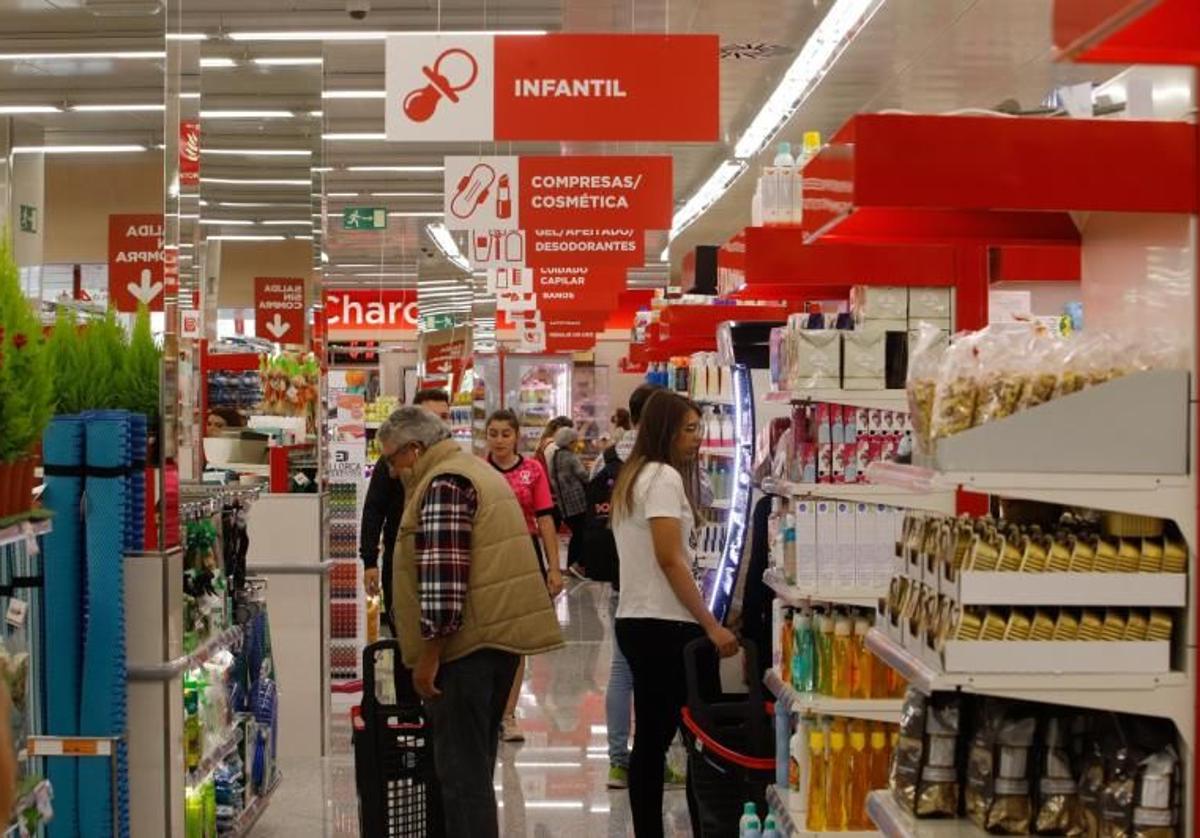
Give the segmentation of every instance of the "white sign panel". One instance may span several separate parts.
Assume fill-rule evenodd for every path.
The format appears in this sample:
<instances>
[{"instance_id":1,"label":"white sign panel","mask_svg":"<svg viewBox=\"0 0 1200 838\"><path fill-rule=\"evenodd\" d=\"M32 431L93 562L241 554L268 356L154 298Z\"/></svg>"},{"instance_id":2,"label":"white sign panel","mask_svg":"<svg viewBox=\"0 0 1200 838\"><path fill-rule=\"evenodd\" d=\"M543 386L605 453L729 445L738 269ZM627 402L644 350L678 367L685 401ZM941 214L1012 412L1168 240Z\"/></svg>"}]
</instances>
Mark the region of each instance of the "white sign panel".
<instances>
[{"instance_id":1,"label":"white sign panel","mask_svg":"<svg viewBox=\"0 0 1200 838\"><path fill-rule=\"evenodd\" d=\"M445 157L444 200L445 224L450 230L487 230L504 231L517 229L519 200L518 156L490 156L486 157Z\"/></svg>"},{"instance_id":2,"label":"white sign panel","mask_svg":"<svg viewBox=\"0 0 1200 838\"><path fill-rule=\"evenodd\" d=\"M388 142L432 142L451 137L461 141L486 141L493 137L494 38L489 35L438 36L417 33L388 35L385 49L385 80L386 92L385 129Z\"/></svg>"}]
</instances>

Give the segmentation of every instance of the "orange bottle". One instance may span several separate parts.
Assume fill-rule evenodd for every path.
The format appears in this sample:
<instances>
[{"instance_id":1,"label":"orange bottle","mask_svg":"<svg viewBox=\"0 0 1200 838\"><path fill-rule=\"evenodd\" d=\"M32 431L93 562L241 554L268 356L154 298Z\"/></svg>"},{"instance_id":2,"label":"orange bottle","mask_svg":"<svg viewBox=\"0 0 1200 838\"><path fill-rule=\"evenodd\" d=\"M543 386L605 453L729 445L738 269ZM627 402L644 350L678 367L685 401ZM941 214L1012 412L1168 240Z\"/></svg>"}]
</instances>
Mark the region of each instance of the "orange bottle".
<instances>
[{"instance_id":1,"label":"orange bottle","mask_svg":"<svg viewBox=\"0 0 1200 838\"><path fill-rule=\"evenodd\" d=\"M871 624L865 617L859 617L854 621L853 648L852 697L856 699L871 699L873 672L876 662L873 654L865 647L865 638Z\"/></svg>"},{"instance_id":2,"label":"orange bottle","mask_svg":"<svg viewBox=\"0 0 1200 838\"><path fill-rule=\"evenodd\" d=\"M867 745L867 736L863 729L852 727L849 735L850 791L847 803L847 828L851 830L864 831L873 829L872 823L867 813L866 804L870 786L871 755Z\"/></svg>"},{"instance_id":3,"label":"orange bottle","mask_svg":"<svg viewBox=\"0 0 1200 838\"><path fill-rule=\"evenodd\" d=\"M830 731L829 738L830 750L828 772L828 787L826 799L826 831L843 831L847 829L849 802L851 796L849 762L849 752L845 727L842 720L837 720Z\"/></svg>"},{"instance_id":4,"label":"orange bottle","mask_svg":"<svg viewBox=\"0 0 1200 838\"><path fill-rule=\"evenodd\" d=\"M826 795L828 783L825 735L823 729L818 725L811 730L809 737L809 765L806 827L809 831L820 832L827 830L826 811Z\"/></svg>"},{"instance_id":5,"label":"orange bottle","mask_svg":"<svg viewBox=\"0 0 1200 838\"><path fill-rule=\"evenodd\" d=\"M888 787L888 783L890 768L890 751L887 732L882 728L875 728L871 731L869 743L870 751L868 784L872 790L884 789Z\"/></svg>"}]
</instances>

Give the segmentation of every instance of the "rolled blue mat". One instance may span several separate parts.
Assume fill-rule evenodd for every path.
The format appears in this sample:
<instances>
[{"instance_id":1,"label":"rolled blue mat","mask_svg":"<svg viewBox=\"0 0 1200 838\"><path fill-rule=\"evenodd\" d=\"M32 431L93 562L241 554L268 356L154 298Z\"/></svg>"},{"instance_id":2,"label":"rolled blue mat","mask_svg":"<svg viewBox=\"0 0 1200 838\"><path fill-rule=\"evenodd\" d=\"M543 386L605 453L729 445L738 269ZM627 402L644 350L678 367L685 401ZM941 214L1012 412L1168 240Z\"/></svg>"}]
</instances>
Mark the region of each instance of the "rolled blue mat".
<instances>
[{"instance_id":1,"label":"rolled blue mat","mask_svg":"<svg viewBox=\"0 0 1200 838\"><path fill-rule=\"evenodd\" d=\"M145 520L145 477L147 441L147 417L140 413L129 413L129 448L132 470L129 476L130 500L129 529L127 535L127 551L140 551L144 550Z\"/></svg>"},{"instance_id":2,"label":"rolled blue mat","mask_svg":"<svg viewBox=\"0 0 1200 838\"><path fill-rule=\"evenodd\" d=\"M130 511L129 471L131 463L128 413L120 411L105 411L86 415L86 629L84 637L80 734L86 736L115 736L124 734L127 719L125 657L124 557L129 545L128 526ZM118 802L117 823L118 835L128 836L128 788L123 776L110 777L110 764L103 760L82 760L79 769L79 817L89 837L106 838L113 835L112 783L116 784ZM124 747L119 749L119 775L126 775Z\"/></svg>"},{"instance_id":3,"label":"rolled blue mat","mask_svg":"<svg viewBox=\"0 0 1200 838\"><path fill-rule=\"evenodd\" d=\"M43 539L45 655L40 657L45 681L45 732L53 735L76 736L79 731L83 622L84 546L80 503L83 490L84 424L80 416L58 416L50 422L43 437L44 482L43 505L54 514L52 529ZM48 838L75 838L80 834L78 816L78 758L47 758L47 775L54 789L56 816L47 828Z\"/></svg>"}]
</instances>

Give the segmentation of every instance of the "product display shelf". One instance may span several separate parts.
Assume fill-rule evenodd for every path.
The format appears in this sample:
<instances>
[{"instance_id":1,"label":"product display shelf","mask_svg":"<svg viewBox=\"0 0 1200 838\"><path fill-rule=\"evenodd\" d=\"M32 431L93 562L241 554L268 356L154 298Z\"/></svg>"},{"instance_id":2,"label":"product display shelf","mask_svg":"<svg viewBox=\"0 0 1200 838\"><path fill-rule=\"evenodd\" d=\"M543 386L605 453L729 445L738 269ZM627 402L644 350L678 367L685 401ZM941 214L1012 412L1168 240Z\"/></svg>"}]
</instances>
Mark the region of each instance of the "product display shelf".
<instances>
[{"instance_id":1,"label":"product display shelf","mask_svg":"<svg viewBox=\"0 0 1200 838\"><path fill-rule=\"evenodd\" d=\"M1171 718L1190 752L1194 745L1194 728L1193 719L1194 693L1188 674L1183 672L1136 674L1108 673L983 673L971 672L947 673L935 668L876 627L867 633L866 644L869 650L894 669L913 687L924 693L959 690L977 694L1020 700Z\"/></svg>"},{"instance_id":2,"label":"product display shelf","mask_svg":"<svg viewBox=\"0 0 1200 838\"><path fill-rule=\"evenodd\" d=\"M736 446L702 446L700 449L701 456L726 457L731 458L735 456L738 450Z\"/></svg>"},{"instance_id":3,"label":"product display shelf","mask_svg":"<svg viewBox=\"0 0 1200 838\"><path fill-rule=\"evenodd\" d=\"M944 489L931 486L926 491L914 491L873 480L866 483L797 483L776 478L766 478L761 482L764 493L784 496L855 500L906 508L953 514L955 510L955 492L951 489Z\"/></svg>"},{"instance_id":4,"label":"product display shelf","mask_svg":"<svg viewBox=\"0 0 1200 838\"><path fill-rule=\"evenodd\" d=\"M50 532L52 526L50 518L46 518L39 520L27 521L14 524L0 530L0 549L19 542L44 535Z\"/></svg>"},{"instance_id":5,"label":"product display shelf","mask_svg":"<svg viewBox=\"0 0 1200 838\"><path fill-rule=\"evenodd\" d=\"M249 835L265 811L282 780L282 775L277 769L271 785L246 808L233 824L231 829L220 833L220 838L242 838Z\"/></svg>"},{"instance_id":6,"label":"product display shelf","mask_svg":"<svg viewBox=\"0 0 1200 838\"><path fill-rule=\"evenodd\" d=\"M782 681L777 671L771 668L764 678L764 683L775 697L786 704L791 712L818 715L828 715L899 724L903 703L903 699L844 699L820 694L802 693Z\"/></svg>"},{"instance_id":7,"label":"product display shelf","mask_svg":"<svg viewBox=\"0 0 1200 838\"><path fill-rule=\"evenodd\" d=\"M241 726L233 725L226 736L216 747L211 749L201 760L195 769L188 772L187 785L195 786L205 779L214 769L234 752L242 742L243 734Z\"/></svg>"},{"instance_id":8,"label":"product display shelf","mask_svg":"<svg viewBox=\"0 0 1200 838\"><path fill-rule=\"evenodd\" d=\"M35 786L24 793L15 801L13 810L17 815L32 809L41 809L46 803L52 806L53 790L49 780L41 780ZM0 838L23 838L24 835L42 833L26 833L20 822L13 822L0 834Z\"/></svg>"},{"instance_id":9,"label":"product display shelf","mask_svg":"<svg viewBox=\"0 0 1200 838\"><path fill-rule=\"evenodd\" d=\"M242 640L243 633L241 627L235 625L224 630L207 640L190 653L180 659L180 671L186 671L200 667L211 658L214 653L223 649L235 646Z\"/></svg>"},{"instance_id":10,"label":"product display shelf","mask_svg":"<svg viewBox=\"0 0 1200 838\"><path fill-rule=\"evenodd\" d=\"M868 813L882 834L888 838L983 838L988 834L965 819L918 819L901 809L890 792L886 790L878 790L870 793L867 807Z\"/></svg>"},{"instance_id":11,"label":"product display shelf","mask_svg":"<svg viewBox=\"0 0 1200 838\"><path fill-rule=\"evenodd\" d=\"M907 390L899 389L867 390L846 390L838 388L815 388L810 389L773 391L765 395L765 401L774 403L817 402L824 402L870 408L889 409L908 409Z\"/></svg>"},{"instance_id":12,"label":"product display shelf","mask_svg":"<svg viewBox=\"0 0 1200 838\"><path fill-rule=\"evenodd\" d=\"M767 789L767 801L771 811L782 834L794 838L818 838L839 836L841 838L864 838L868 836L877 836L878 832L860 831L819 832L805 829L803 822L803 812L788 809L788 797L790 793L771 784Z\"/></svg>"},{"instance_id":13,"label":"product display shelf","mask_svg":"<svg viewBox=\"0 0 1200 838\"><path fill-rule=\"evenodd\" d=\"M778 568L768 568L763 575L763 580L788 606L801 607L809 604L813 601L824 602L864 608L876 608L881 597L886 596L886 590L877 591L859 588L837 589L830 591L802 588L789 584Z\"/></svg>"}]
</instances>

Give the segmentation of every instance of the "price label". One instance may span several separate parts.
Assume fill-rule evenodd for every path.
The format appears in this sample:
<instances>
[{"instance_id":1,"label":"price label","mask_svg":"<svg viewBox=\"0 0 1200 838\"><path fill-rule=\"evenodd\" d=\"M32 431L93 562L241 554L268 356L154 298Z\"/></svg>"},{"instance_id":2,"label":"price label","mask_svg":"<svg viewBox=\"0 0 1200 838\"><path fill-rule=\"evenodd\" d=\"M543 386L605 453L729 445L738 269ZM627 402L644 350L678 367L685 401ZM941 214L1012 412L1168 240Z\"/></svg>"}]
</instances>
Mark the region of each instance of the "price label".
<instances>
[{"instance_id":1,"label":"price label","mask_svg":"<svg viewBox=\"0 0 1200 838\"><path fill-rule=\"evenodd\" d=\"M28 605L24 600L14 597L10 599L6 615L6 622L11 626L18 629L23 627L25 623L28 609Z\"/></svg>"}]
</instances>

